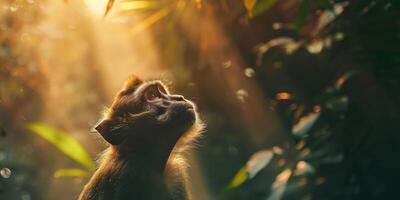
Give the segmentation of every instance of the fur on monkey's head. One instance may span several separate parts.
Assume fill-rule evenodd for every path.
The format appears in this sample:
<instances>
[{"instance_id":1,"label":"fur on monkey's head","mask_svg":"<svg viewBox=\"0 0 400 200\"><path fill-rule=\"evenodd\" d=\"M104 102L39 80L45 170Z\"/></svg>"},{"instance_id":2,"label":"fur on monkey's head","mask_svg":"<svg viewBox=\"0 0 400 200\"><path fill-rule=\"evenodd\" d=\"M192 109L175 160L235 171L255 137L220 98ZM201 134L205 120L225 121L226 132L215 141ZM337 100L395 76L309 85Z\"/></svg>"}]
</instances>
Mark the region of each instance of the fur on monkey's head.
<instances>
[{"instance_id":1,"label":"fur on monkey's head","mask_svg":"<svg viewBox=\"0 0 400 200\"><path fill-rule=\"evenodd\" d=\"M107 142L113 145L117 145L132 146L132 144L137 146L136 142L140 141L142 147L143 146L157 142L167 146L173 146L181 136L193 126L198 118L195 105L190 101L179 95L175 95L171 94L165 85L160 81L143 81L135 76L130 76L124 85L122 89L116 96L104 119L103 118L95 128Z\"/></svg>"}]
</instances>

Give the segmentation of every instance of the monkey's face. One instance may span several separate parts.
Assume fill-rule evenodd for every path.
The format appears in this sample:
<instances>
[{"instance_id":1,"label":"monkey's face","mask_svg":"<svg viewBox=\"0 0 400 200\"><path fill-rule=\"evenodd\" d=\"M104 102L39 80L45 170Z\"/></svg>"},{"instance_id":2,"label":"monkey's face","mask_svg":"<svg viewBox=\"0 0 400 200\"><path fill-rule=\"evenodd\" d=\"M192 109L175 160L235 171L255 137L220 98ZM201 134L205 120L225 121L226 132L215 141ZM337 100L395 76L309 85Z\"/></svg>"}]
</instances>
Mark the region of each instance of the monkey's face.
<instances>
[{"instance_id":1,"label":"monkey's face","mask_svg":"<svg viewBox=\"0 0 400 200\"><path fill-rule=\"evenodd\" d=\"M196 120L196 113L194 104L180 95L171 94L165 86L159 81L142 82L135 79L128 81L123 90L119 92L110 109L110 114L107 118L100 122L96 129L108 142L114 145L138 145L138 143L145 145L159 143L163 145L174 145L179 138L184 133L193 125Z\"/></svg>"},{"instance_id":2,"label":"monkey's face","mask_svg":"<svg viewBox=\"0 0 400 200\"><path fill-rule=\"evenodd\" d=\"M137 89L137 90L127 96L126 109L129 113L149 113L153 127L163 128L166 132L169 129L177 131L186 131L194 122L196 118L195 107L193 103L186 99L181 95L170 94L167 88L159 81L154 81L141 84Z\"/></svg>"}]
</instances>

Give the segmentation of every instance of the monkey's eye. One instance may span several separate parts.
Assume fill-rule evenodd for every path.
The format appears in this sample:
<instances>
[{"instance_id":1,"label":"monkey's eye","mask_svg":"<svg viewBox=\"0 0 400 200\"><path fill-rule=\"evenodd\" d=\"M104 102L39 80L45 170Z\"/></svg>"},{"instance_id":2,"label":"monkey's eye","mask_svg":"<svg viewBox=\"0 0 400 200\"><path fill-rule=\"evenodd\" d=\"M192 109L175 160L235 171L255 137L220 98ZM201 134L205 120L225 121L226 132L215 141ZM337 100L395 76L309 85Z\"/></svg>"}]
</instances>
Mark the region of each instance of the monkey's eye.
<instances>
[{"instance_id":1,"label":"monkey's eye","mask_svg":"<svg viewBox=\"0 0 400 200\"><path fill-rule=\"evenodd\" d=\"M167 95L168 94L165 88L161 85L157 85L157 87L159 91L160 92L165 95Z\"/></svg>"},{"instance_id":2,"label":"monkey's eye","mask_svg":"<svg viewBox=\"0 0 400 200\"><path fill-rule=\"evenodd\" d=\"M151 101L153 101L160 98L164 98L163 97L165 93L164 92L165 90L160 86L156 85L152 85L147 88L146 87L145 96L146 100Z\"/></svg>"}]
</instances>

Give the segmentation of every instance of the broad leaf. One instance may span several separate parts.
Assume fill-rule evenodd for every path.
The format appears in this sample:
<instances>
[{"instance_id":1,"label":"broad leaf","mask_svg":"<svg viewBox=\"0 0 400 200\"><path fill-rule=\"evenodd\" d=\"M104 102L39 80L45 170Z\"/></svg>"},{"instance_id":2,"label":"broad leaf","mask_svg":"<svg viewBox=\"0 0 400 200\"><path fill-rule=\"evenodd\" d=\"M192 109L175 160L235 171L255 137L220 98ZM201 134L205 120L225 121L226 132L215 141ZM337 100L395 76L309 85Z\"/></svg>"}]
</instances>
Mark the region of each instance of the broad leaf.
<instances>
[{"instance_id":1,"label":"broad leaf","mask_svg":"<svg viewBox=\"0 0 400 200\"><path fill-rule=\"evenodd\" d=\"M80 169L59 169L54 173L54 177L56 178L63 177L86 177L88 176L88 172L84 170Z\"/></svg>"},{"instance_id":2,"label":"broad leaf","mask_svg":"<svg viewBox=\"0 0 400 200\"><path fill-rule=\"evenodd\" d=\"M40 136L44 139L51 143L66 155L68 156L77 162L81 164L90 170L92 170L96 167L94 163L85 149L78 141L65 132L52 127L43 123L31 123L27 125L27 128Z\"/></svg>"}]
</instances>

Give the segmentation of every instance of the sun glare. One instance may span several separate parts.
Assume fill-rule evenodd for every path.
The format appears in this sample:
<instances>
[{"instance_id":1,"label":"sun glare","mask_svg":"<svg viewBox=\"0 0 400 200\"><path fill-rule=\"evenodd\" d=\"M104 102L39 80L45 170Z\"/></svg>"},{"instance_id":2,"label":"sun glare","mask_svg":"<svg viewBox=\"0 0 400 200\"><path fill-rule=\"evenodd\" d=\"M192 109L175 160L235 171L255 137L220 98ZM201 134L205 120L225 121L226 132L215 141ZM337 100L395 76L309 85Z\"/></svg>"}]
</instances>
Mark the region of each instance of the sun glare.
<instances>
[{"instance_id":1,"label":"sun glare","mask_svg":"<svg viewBox=\"0 0 400 200\"><path fill-rule=\"evenodd\" d=\"M95 16L99 17L103 16L106 9L106 7L108 0L84 0L85 3L90 10Z\"/></svg>"}]
</instances>

